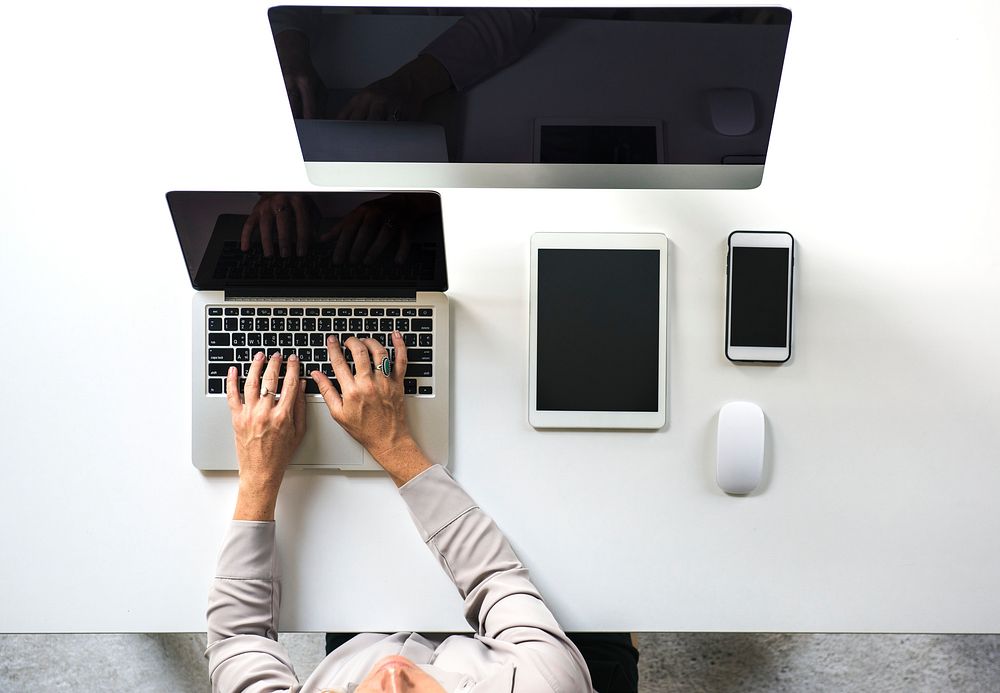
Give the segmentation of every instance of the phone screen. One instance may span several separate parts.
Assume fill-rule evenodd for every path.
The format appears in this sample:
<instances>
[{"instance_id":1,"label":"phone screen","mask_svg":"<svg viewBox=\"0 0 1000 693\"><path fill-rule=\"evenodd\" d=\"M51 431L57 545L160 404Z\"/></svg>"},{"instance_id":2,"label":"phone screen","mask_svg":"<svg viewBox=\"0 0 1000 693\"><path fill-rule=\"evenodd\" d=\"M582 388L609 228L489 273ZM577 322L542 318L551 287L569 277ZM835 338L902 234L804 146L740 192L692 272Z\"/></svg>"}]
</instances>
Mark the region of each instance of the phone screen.
<instances>
[{"instance_id":1,"label":"phone screen","mask_svg":"<svg viewBox=\"0 0 1000 693\"><path fill-rule=\"evenodd\" d=\"M538 250L536 352L537 356L536 409L555 411L654 412L658 410L659 352L660 253L654 249L542 249Z\"/></svg>"},{"instance_id":2,"label":"phone screen","mask_svg":"<svg viewBox=\"0 0 1000 693\"><path fill-rule=\"evenodd\" d=\"M790 253L789 248L733 246L730 264L730 344L734 346L751 347L788 347L788 303Z\"/></svg>"}]
</instances>

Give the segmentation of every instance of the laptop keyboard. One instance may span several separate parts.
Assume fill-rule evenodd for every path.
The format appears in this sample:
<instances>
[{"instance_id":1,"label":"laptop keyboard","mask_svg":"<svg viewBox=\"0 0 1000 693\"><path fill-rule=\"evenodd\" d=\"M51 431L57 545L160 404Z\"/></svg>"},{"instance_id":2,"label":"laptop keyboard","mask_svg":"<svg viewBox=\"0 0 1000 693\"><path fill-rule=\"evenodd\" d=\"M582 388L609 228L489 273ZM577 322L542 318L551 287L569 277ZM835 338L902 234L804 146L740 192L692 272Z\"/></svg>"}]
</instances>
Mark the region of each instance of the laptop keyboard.
<instances>
[{"instance_id":1,"label":"laptop keyboard","mask_svg":"<svg viewBox=\"0 0 1000 693\"><path fill-rule=\"evenodd\" d=\"M253 355L262 349L268 357L278 350L283 356L279 394L287 366L287 358L294 353L302 363L306 394L319 395L318 387L307 374L320 369L340 389L331 366L326 341L327 335L336 334L353 374L356 370L351 351L342 346L350 336L375 339L386 346L390 358L396 363L391 338L393 329L400 332L407 347L408 366L404 378L404 391L406 395L428 396L434 394L434 308L411 305L375 306L288 306L270 305L263 307L212 305L206 307L207 347L207 395L225 395L227 370L233 365L240 369L240 390L243 391Z\"/></svg>"}]
</instances>

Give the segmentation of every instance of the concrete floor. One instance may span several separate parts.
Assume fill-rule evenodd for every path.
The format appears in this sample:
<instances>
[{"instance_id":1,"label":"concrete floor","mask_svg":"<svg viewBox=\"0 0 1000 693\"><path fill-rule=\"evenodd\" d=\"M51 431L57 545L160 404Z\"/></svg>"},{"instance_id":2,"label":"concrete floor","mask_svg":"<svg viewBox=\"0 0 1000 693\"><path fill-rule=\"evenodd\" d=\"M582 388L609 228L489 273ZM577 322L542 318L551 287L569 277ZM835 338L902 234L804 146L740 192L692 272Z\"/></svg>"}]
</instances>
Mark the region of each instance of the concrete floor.
<instances>
[{"instance_id":1,"label":"concrete floor","mask_svg":"<svg viewBox=\"0 0 1000 693\"><path fill-rule=\"evenodd\" d=\"M1000 690L1000 635L830 635L641 633L640 637L640 691L644 693L819 692L938 693L948 691L975 693ZM0 635L0 691L14 693L33 691L154 691L196 693L210 690L203 653L205 634L114 634L110 635ZM324 657L322 634L284 634L279 638L288 648L301 679Z\"/></svg>"}]
</instances>

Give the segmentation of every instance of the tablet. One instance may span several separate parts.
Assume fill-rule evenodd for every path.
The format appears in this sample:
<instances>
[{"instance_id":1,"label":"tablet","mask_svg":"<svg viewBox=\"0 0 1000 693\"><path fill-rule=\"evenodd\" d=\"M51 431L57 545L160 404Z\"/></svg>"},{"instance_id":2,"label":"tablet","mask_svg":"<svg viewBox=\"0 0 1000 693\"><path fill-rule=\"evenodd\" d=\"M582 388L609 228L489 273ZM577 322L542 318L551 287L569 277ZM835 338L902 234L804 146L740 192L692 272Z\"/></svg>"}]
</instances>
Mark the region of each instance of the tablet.
<instances>
[{"instance_id":1,"label":"tablet","mask_svg":"<svg viewBox=\"0 0 1000 693\"><path fill-rule=\"evenodd\" d=\"M602 428L657 429L666 423L666 304L668 239L660 233L537 233L532 236L531 251L529 354L529 422L536 428Z\"/></svg>"}]
</instances>

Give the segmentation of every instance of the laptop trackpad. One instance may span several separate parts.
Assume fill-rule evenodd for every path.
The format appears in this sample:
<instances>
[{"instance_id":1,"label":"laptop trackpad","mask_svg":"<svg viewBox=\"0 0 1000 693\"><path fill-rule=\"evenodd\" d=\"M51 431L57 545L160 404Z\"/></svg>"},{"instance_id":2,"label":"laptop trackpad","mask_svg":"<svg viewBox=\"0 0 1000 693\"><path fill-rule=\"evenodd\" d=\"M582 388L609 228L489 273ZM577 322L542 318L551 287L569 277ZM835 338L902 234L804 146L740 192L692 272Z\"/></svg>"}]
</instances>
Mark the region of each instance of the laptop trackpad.
<instances>
[{"instance_id":1,"label":"laptop trackpad","mask_svg":"<svg viewBox=\"0 0 1000 693\"><path fill-rule=\"evenodd\" d=\"M359 467L363 465L364 453L363 447L352 438L332 418L324 402L320 401L306 402L306 433L301 445L291 462L294 466Z\"/></svg>"}]
</instances>

